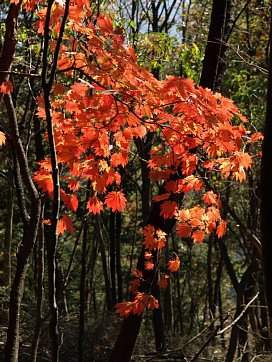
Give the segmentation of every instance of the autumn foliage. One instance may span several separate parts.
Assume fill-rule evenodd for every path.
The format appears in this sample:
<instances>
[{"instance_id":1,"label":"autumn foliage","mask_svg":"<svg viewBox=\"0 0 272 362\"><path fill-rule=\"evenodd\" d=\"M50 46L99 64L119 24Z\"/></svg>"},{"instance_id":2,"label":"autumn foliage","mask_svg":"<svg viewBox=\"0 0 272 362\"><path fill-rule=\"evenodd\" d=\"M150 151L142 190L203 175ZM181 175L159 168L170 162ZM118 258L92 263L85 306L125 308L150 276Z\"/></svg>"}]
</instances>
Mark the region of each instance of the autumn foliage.
<instances>
[{"instance_id":1,"label":"autumn foliage","mask_svg":"<svg viewBox=\"0 0 272 362\"><path fill-rule=\"evenodd\" d=\"M240 182L246 179L246 172L252 162L250 155L244 151L246 144L258 140L259 135L250 136L246 129L246 120L231 100L195 85L191 80L170 76L163 80L158 80L149 72L138 65L133 49L126 43L123 30L114 26L108 16L95 13L87 0L71 1L64 38L60 46L56 80L51 93L52 113L58 163L62 165L61 188L60 195L63 205L58 227L59 234L65 231L73 232L72 214L77 211L79 202L78 194L90 179L91 191L85 209L92 215L100 214L105 209L121 212L125 210L128 197L123 186L120 170L125 169L135 153L134 139L145 137L150 131L156 136L148 163L150 180L164 183L165 193L155 196L153 203L160 202L161 214L165 219L176 219L176 234L181 238L190 238L196 243L201 243L207 235L215 232L220 239L225 233L226 223L221 217L220 211L221 205L220 195L206 189L201 174L212 173L221 179L231 178ZM159 274L159 287L166 288L171 272L178 272L180 261L176 252L168 263L166 272L160 272L158 264L154 259L155 253L162 250L168 241L165 232L149 224L143 227L143 243L145 250L145 268ZM123 316L142 313L146 307L150 309L158 308L158 303L152 295L138 290L143 280L142 271L136 271L130 287L134 300L117 304L116 312ZM39 163L34 179L42 193L53 196L53 186L51 161L49 157ZM55 39L50 43L52 60L64 10L65 1L55 1L50 20L50 28L54 30ZM43 35L46 8L43 1L23 0L26 11L32 11L37 1L41 5L36 23L37 31ZM177 196L195 193L199 198L196 204L188 207L179 204ZM43 122L46 118L42 93L37 99L38 105L37 115ZM1 85L1 92L12 91L12 84ZM4 135L0 132L0 144L4 143ZM68 80L64 84L63 75Z\"/></svg>"}]
</instances>

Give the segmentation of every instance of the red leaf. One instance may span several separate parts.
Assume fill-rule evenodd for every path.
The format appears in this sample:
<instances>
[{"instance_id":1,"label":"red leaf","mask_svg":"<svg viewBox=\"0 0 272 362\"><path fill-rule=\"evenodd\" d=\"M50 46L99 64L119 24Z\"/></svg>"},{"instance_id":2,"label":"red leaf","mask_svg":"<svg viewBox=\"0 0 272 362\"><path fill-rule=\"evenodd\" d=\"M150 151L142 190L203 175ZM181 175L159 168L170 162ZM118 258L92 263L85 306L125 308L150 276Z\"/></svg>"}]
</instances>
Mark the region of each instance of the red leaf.
<instances>
[{"instance_id":1,"label":"red leaf","mask_svg":"<svg viewBox=\"0 0 272 362\"><path fill-rule=\"evenodd\" d=\"M57 229L57 234L59 235L64 234L65 230L66 231L73 233L74 231L73 224L72 226L72 221L68 215L64 214L60 220L58 220Z\"/></svg>"},{"instance_id":2,"label":"red leaf","mask_svg":"<svg viewBox=\"0 0 272 362\"><path fill-rule=\"evenodd\" d=\"M184 223L180 223L180 225L179 223L176 229L177 233L177 234L180 238L184 238L189 237L191 236L192 228L190 225Z\"/></svg>"},{"instance_id":3,"label":"red leaf","mask_svg":"<svg viewBox=\"0 0 272 362\"><path fill-rule=\"evenodd\" d=\"M170 195L170 193L164 193L166 194L161 194L153 198L153 201L157 202L169 199Z\"/></svg>"},{"instance_id":4,"label":"red leaf","mask_svg":"<svg viewBox=\"0 0 272 362\"><path fill-rule=\"evenodd\" d=\"M218 238L222 238L224 235L226 231L226 225L227 225L226 221L222 220L221 220L217 228L216 235L217 233Z\"/></svg>"},{"instance_id":5,"label":"red leaf","mask_svg":"<svg viewBox=\"0 0 272 362\"><path fill-rule=\"evenodd\" d=\"M144 264L145 266L145 270L153 270L154 268L154 263L152 261L148 260L147 261L146 260Z\"/></svg>"},{"instance_id":6,"label":"red leaf","mask_svg":"<svg viewBox=\"0 0 272 362\"><path fill-rule=\"evenodd\" d=\"M4 81L0 87L0 92L7 94L10 94L13 90L13 86L11 82L9 81L5 82Z\"/></svg>"},{"instance_id":7,"label":"red leaf","mask_svg":"<svg viewBox=\"0 0 272 362\"><path fill-rule=\"evenodd\" d=\"M180 266L180 261L178 256L175 252L174 254L175 258L174 260L170 260L168 263L168 270L172 272L177 272Z\"/></svg>"},{"instance_id":8,"label":"red leaf","mask_svg":"<svg viewBox=\"0 0 272 362\"><path fill-rule=\"evenodd\" d=\"M205 234L202 230L196 230L192 235L193 241L196 243L200 243L204 240Z\"/></svg>"},{"instance_id":9,"label":"red leaf","mask_svg":"<svg viewBox=\"0 0 272 362\"><path fill-rule=\"evenodd\" d=\"M140 285L140 280L138 279L132 279L134 280L130 281L130 286L129 293L136 294L138 290L138 288Z\"/></svg>"},{"instance_id":10,"label":"red leaf","mask_svg":"<svg viewBox=\"0 0 272 362\"><path fill-rule=\"evenodd\" d=\"M122 165L120 166L125 167L128 161L128 155L122 152L118 152L120 153L116 153L112 154L111 159L111 166L113 167L117 167L115 166Z\"/></svg>"},{"instance_id":11,"label":"red leaf","mask_svg":"<svg viewBox=\"0 0 272 362\"><path fill-rule=\"evenodd\" d=\"M120 302L122 303L117 303L115 306L116 310L115 311L116 314L120 314L121 317L127 317L131 314L133 313L133 306L132 302Z\"/></svg>"},{"instance_id":12,"label":"red leaf","mask_svg":"<svg viewBox=\"0 0 272 362\"><path fill-rule=\"evenodd\" d=\"M5 145L6 138L4 133L2 132L0 132L0 145L1 147L4 143Z\"/></svg>"},{"instance_id":13,"label":"red leaf","mask_svg":"<svg viewBox=\"0 0 272 362\"><path fill-rule=\"evenodd\" d=\"M112 191L108 193L105 198L105 203L108 208L112 209L112 211L116 211L116 210L120 212L124 210L125 209L127 200L126 199L122 191Z\"/></svg>"},{"instance_id":14,"label":"red leaf","mask_svg":"<svg viewBox=\"0 0 272 362\"><path fill-rule=\"evenodd\" d=\"M207 192L203 195L202 199L205 203L209 205L216 204L217 204L217 201L218 197L213 191L209 191Z\"/></svg>"},{"instance_id":15,"label":"red leaf","mask_svg":"<svg viewBox=\"0 0 272 362\"><path fill-rule=\"evenodd\" d=\"M93 196L93 197L89 199L86 206L89 211L95 215L96 214L100 214L100 213L103 209L103 204L101 200L95 196Z\"/></svg>"},{"instance_id":16,"label":"red leaf","mask_svg":"<svg viewBox=\"0 0 272 362\"><path fill-rule=\"evenodd\" d=\"M174 201L164 201L161 206L161 210L160 215L162 215L165 219L168 218L172 218L175 214L178 209L178 206L176 202Z\"/></svg>"},{"instance_id":17,"label":"red leaf","mask_svg":"<svg viewBox=\"0 0 272 362\"><path fill-rule=\"evenodd\" d=\"M157 309L159 308L159 304L157 299L156 299L151 295L150 294L148 301L148 309L153 310L156 308Z\"/></svg>"},{"instance_id":18,"label":"red leaf","mask_svg":"<svg viewBox=\"0 0 272 362\"><path fill-rule=\"evenodd\" d=\"M168 279L170 278L169 275L165 274L161 276L161 278L158 282L159 287L162 289L167 288L168 284Z\"/></svg>"}]
</instances>

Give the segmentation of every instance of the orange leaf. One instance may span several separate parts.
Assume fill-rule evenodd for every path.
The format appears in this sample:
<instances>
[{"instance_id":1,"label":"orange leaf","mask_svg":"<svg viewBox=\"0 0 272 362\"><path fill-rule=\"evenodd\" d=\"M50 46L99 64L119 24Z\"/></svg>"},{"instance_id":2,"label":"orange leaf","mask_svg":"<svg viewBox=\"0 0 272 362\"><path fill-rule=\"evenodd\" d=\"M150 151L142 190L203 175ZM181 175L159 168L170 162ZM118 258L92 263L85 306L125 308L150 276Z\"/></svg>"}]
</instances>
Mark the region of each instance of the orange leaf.
<instances>
[{"instance_id":1,"label":"orange leaf","mask_svg":"<svg viewBox=\"0 0 272 362\"><path fill-rule=\"evenodd\" d=\"M167 288L168 284L169 275L165 274L163 275L162 275L160 280L158 282L159 287L163 289Z\"/></svg>"},{"instance_id":2,"label":"orange leaf","mask_svg":"<svg viewBox=\"0 0 272 362\"><path fill-rule=\"evenodd\" d=\"M227 225L226 221L222 220L221 220L218 227L217 228L216 235L217 233L218 238L222 238L224 235L226 231L226 225Z\"/></svg>"},{"instance_id":3,"label":"orange leaf","mask_svg":"<svg viewBox=\"0 0 272 362\"><path fill-rule=\"evenodd\" d=\"M126 199L122 191L112 191L108 193L105 198L105 203L108 208L112 209L112 211L116 211L116 210L120 212L124 210L125 209L127 200Z\"/></svg>"},{"instance_id":4,"label":"orange leaf","mask_svg":"<svg viewBox=\"0 0 272 362\"><path fill-rule=\"evenodd\" d=\"M252 162L252 160L250 156L249 155L249 154L241 152L236 152L237 162L238 160L239 165L246 169L247 169L251 166Z\"/></svg>"},{"instance_id":5,"label":"orange leaf","mask_svg":"<svg viewBox=\"0 0 272 362\"><path fill-rule=\"evenodd\" d=\"M89 211L95 215L96 214L100 214L100 213L103 209L103 204L101 200L95 196L93 196L93 197L89 199L86 206Z\"/></svg>"},{"instance_id":6,"label":"orange leaf","mask_svg":"<svg viewBox=\"0 0 272 362\"><path fill-rule=\"evenodd\" d=\"M51 220L49 219L42 219L41 222L42 224L47 225L51 225Z\"/></svg>"},{"instance_id":7,"label":"orange leaf","mask_svg":"<svg viewBox=\"0 0 272 362\"><path fill-rule=\"evenodd\" d=\"M168 263L168 270L172 272L177 272L180 266L180 261L178 256L175 252L174 254L175 258L174 260L170 260Z\"/></svg>"},{"instance_id":8,"label":"orange leaf","mask_svg":"<svg viewBox=\"0 0 272 362\"><path fill-rule=\"evenodd\" d=\"M60 193L61 199L64 203L68 210L76 211L78 207L78 199L76 195L74 194L69 194L65 193L65 191L61 189Z\"/></svg>"},{"instance_id":9,"label":"orange leaf","mask_svg":"<svg viewBox=\"0 0 272 362\"><path fill-rule=\"evenodd\" d=\"M71 219L70 218L68 215L64 214L60 220L58 220L57 229L57 234L59 235L64 234L65 230L66 231L73 233L74 231L74 230Z\"/></svg>"},{"instance_id":10,"label":"orange leaf","mask_svg":"<svg viewBox=\"0 0 272 362\"><path fill-rule=\"evenodd\" d=\"M169 199L170 195L170 193L164 193L166 194L161 194L153 198L153 201L157 202Z\"/></svg>"},{"instance_id":11,"label":"orange leaf","mask_svg":"<svg viewBox=\"0 0 272 362\"><path fill-rule=\"evenodd\" d=\"M145 270L153 270L154 268L154 263L152 261L148 260L147 261L146 260L144 264L145 266Z\"/></svg>"},{"instance_id":12,"label":"orange leaf","mask_svg":"<svg viewBox=\"0 0 272 362\"><path fill-rule=\"evenodd\" d=\"M4 133L2 132L0 132L0 145L1 147L4 143L5 145L6 138Z\"/></svg>"},{"instance_id":13,"label":"orange leaf","mask_svg":"<svg viewBox=\"0 0 272 362\"><path fill-rule=\"evenodd\" d=\"M178 225L176 229L177 233L177 234L180 238L184 238L189 237L191 236L192 228L190 225L182 223L178 224Z\"/></svg>"},{"instance_id":14,"label":"orange leaf","mask_svg":"<svg viewBox=\"0 0 272 362\"><path fill-rule=\"evenodd\" d=\"M117 167L118 165L122 165L120 166L125 167L128 161L128 155L122 152L118 152L120 153L116 153L112 154L111 159L111 166L113 167Z\"/></svg>"},{"instance_id":15,"label":"orange leaf","mask_svg":"<svg viewBox=\"0 0 272 362\"><path fill-rule=\"evenodd\" d=\"M148 309L153 310L156 308L157 309L159 308L159 304L157 299L156 299L151 295L150 297L149 295L148 304Z\"/></svg>"},{"instance_id":16,"label":"orange leaf","mask_svg":"<svg viewBox=\"0 0 272 362\"><path fill-rule=\"evenodd\" d=\"M139 279L143 278L143 276L142 272L137 269L135 269L133 271L133 275L137 278L141 278Z\"/></svg>"},{"instance_id":17,"label":"orange leaf","mask_svg":"<svg viewBox=\"0 0 272 362\"><path fill-rule=\"evenodd\" d=\"M136 294L138 290L138 288L140 285L140 280L138 279L132 279L134 280L130 281L130 286L129 293Z\"/></svg>"},{"instance_id":18,"label":"orange leaf","mask_svg":"<svg viewBox=\"0 0 272 362\"><path fill-rule=\"evenodd\" d=\"M213 191L209 191L207 192L203 195L202 199L205 203L209 205L213 204L217 204L217 201L218 197Z\"/></svg>"},{"instance_id":19,"label":"orange leaf","mask_svg":"<svg viewBox=\"0 0 272 362\"><path fill-rule=\"evenodd\" d=\"M192 235L193 241L196 243L200 243L204 240L205 234L202 230L196 230Z\"/></svg>"},{"instance_id":20,"label":"orange leaf","mask_svg":"<svg viewBox=\"0 0 272 362\"><path fill-rule=\"evenodd\" d=\"M126 317L127 317L134 312L132 310L133 306L132 302L120 302L122 303L117 303L115 306L116 310L115 311L116 314L120 314L121 317L125 316Z\"/></svg>"},{"instance_id":21,"label":"orange leaf","mask_svg":"<svg viewBox=\"0 0 272 362\"><path fill-rule=\"evenodd\" d=\"M174 201L164 201L161 206L161 210L160 215L162 215L165 219L169 218L172 218L175 214L178 209L178 206L176 202Z\"/></svg>"},{"instance_id":22,"label":"orange leaf","mask_svg":"<svg viewBox=\"0 0 272 362\"><path fill-rule=\"evenodd\" d=\"M0 92L7 94L10 94L13 90L13 86L11 82L9 81L5 82L3 82L0 87Z\"/></svg>"}]
</instances>

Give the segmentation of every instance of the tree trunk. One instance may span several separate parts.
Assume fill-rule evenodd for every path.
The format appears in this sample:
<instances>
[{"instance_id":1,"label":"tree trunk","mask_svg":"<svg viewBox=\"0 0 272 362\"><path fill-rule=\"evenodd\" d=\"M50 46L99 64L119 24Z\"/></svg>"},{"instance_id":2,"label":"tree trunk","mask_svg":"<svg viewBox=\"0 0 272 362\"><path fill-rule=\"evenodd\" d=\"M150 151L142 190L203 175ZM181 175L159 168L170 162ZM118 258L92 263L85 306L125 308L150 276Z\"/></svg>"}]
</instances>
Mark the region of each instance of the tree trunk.
<instances>
[{"instance_id":1,"label":"tree trunk","mask_svg":"<svg viewBox=\"0 0 272 362\"><path fill-rule=\"evenodd\" d=\"M234 320L239 317L239 316L243 310L244 306L244 296L245 290L247 287L248 283L251 278L251 275L254 270L254 266L255 262L252 262L248 267L244 273L238 286L237 295L237 304L236 311L234 316ZM246 313L242 316L237 323L233 325L231 332L231 336L230 338L228 351L226 357L225 362L232 362L234 359L238 342L240 329L242 327L243 321L246 317Z\"/></svg>"},{"instance_id":2,"label":"tree trunk","mask_svg":"<svg viewBox=\"0 0 272 362\"><path fill-rule=\"evenodd\" d=\"M4 270L3 279L3 285L8 286L12 285L11 284L11 247L12 241L13 219L13 175L11 170L10 168L8 174L7 197L7 207L6 222L6 226L4 242L4 253L3 272Z\"/></svg>"},{"instance_id":3,"label":"tree trunk","mask_svg":"<svg viewBox=\"0 0 272 362\"><path fill-rule=\"evenodd\" d=\"M227 40L229 23L231 16L232 0L213 0L211 18L208 37L203 64L202 72L200 81L200 85L205 88L209 88L215 91L220 91L222 83L222 80L225 69L225 59L227 47L227 43L225 41Z\"/></svg>"},{"instance_id":4,"label":"tree trunk","mask_svg":"<svg viewBox=\"0 0 272 362\"><path fill-rule=\"evenodd\" d=\"M262 254L262 261L264 276L264 282L267 302L269 317L270 335L272 331L272 286L271 282L272 274L272 239L271 235L272 215L271 209L272 201L272 169L271 165L272 145L272 10L271 8L270 18L269 53L268 86L267 93L266 116L264 130L263 134L264 138L262 146L261 179L260 183L261 195L261 232Z\"/></svg>"},{"instance_id":5,"label":"tree trunk","mask_svg":"<svg viewBox=\"0 0 272 362\"><path fill-rule=\"evenodd\" d=\"M17 256L17 263L15 275L11 288L9 314L9 322L6 346L5 362L17 362L19 346L19 327L20 309L24 288L24 283L28 260L37 236L39 219L40 219L40 210L41 204L39 195L30 175L27 159L23 147L19 132L17 119L11 96L12 95L6 94L4 98L10 125L10 129L12 142L12 146L18 160L20 174L25 187L28 193L30 201L30 211L29 222L25 223L22 241L18 249Z\"/></svg>"},{"instance_id":6,"label":"tree trunk","mask_svg":"<svg viewBox=\"0 0 272 362\"><path fill-rule=\"evenodd\" d=\"M88 222L86 221L84 225L82 245L81 260L81 265L80 288L80 305L79 309L80 315L79 320L79 324L78 355L78 360L79 362L83 362L84 360L84 354L85 332L85 300L86 272L86 254L87 250L88 228Z\"/></svg>"},{"instance_id":7,"label":"tree trunk","mask_svg":"<svg viewBox=\"0 0 272 362\"><path fill-rule=\"evenodd\" d=\"M136 341L140 328L142 318L140 316L130 316L124 320L111 355L109 361L112 362L126 362L130 361ZM175 219L164 219L160 214L160 202L155 202L152 206L150 214L148 220L147 224L153 225L156 229L160 229L167 234L169 234L173 227L175 223ZM155 270L148 271L144 269L144 265L145 257L144 259L145 250L143 246L137 265L137 269L143 272L143 276L145 281L144 286L144 292L148 294L150 292L152 284L154 277ZM160 191L160 194L165 192L163 186Z\"/></svg>"},{"instance_id":8,"label":"tree trunk","mask_svg":"<svg viewBox=\"0 0 272 362\"><path fill-rule=\"evenodd\" d=\"M112 312L113 308L113 304L111 290L111 283L110 274L108 268L107 261L105 244L102 230L100 216L96 214L96 228L98 235L99 244L99 248L101 255L103 272L105 284L105 288L106 300L107 310Z\"/></svg>"},{"instance_id":9,"label":"tree trunk","mask_svg":"<svg viewBox=\"0 0 272 362\"><path fill-rule=\"evenodd\" d=\"M41 222L39 226L38 239L38 266L37 271L38 269L37 282L37 295L36 314L36 318L34 330L33 340L31 350L31 362L36 362L37 358L37 354L39 341L40 336L43 322L42 308L43 304L43 293L44 271L44 227ZM44 205L42 205L41 220L43 217L43 209Z\"/></svg>"},{"instance_id":10,"label":"tree trunk","mask_svg":"<svg viewBox=\"0 0 272 362\"><path fill-rule=\"evenodd\" d=\"M116 217L115 212L110 211L110 225L109 229L110 249L110 265L111 285L111 291L113 304L115 305L117 300L116 295L116 244L115 227L115 223Z\"/></svg>"},{"instance_id":11,"label":"tree trunk","mask_svg":"<svg viewBox=\"0 0 272 362\"><path fill-rule=\"evenodd\" d=\"M115 233L116 237L116 263L117 281L118 299L118 303L123 301L123 290L122 275L121 256L121 225L122 221L121 217L121 213L116 211L116 229Z\"/></svg>"}]
</instances>

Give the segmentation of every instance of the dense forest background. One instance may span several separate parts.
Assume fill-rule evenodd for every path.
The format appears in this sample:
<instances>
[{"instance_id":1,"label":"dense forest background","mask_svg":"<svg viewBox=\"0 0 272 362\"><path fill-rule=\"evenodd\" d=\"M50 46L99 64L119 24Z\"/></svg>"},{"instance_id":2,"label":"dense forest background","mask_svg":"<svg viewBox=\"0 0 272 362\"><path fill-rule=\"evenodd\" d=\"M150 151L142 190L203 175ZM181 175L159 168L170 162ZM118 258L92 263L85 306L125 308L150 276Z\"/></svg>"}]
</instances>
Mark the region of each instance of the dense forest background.
<instances>
[{"instance_id":1,"label":"dense forest background","mask_svg":"<svg viewBox=\"0 0 272 362\"><path fill-rule=\"evenodd\" d=\"M265 134L264 142L245 142L243 150L252 156L252 168L245 168L245 180L229 176L224 178L218 171L199 168L195 172L208 190L221 197L221 217L228 222L225 235L212 233L203 239L177 236L172 218L165 224L152 198L163 193L163 179L150 181L148 164L151 150L165 147L154 131L139 137L135 136L127 161L117 163L122 189L127 201L125 210L121 204L95 213L88 201L94 189L89 178L77 193L78 207L74 205L72 195L63 205L54 194L51 200L47 193L32 182L41 161L50 156L59 172L50 171L54 182L60 177L63 183L67 182L67 165L57 162L58 153L51 147L48 117L50 113L45 116L47 124L43 123L40 94L44 94L45 110L50 108L50 92L55 83L69 87L79 80L84 84L92 82L80 70L67 72L50 53L56 44L73 39L75 31L62 29L69 4L68 0L47 2L52 9L51 15L57 17L56 7L63 6L58 29L41 28L37 20L46 5L41 0L32 11L35 1L16 2L2 1L0 5L0 113L1 146L0 152L0 358L6 361L161 361L271 361L272 277L271 203L272 198L272 138L271 2L267 0L164 0L100 0L91 2L90 10L94 25L102 12L112 18L114 29L124 28L126 36L125 43L134 48L140 66L146 69L159 81L170 75L191 79L197 84L232 99L247 120L246 128L248 137L257 132ZM158 300L160 307L122 318L114 313L116 304L131 300L131 282L143 265L142 230L147 223L163 229L167 235L166 247L159 253L160 267L155 263L148 292ZM188 192L185 199L176 201L189 208L198 203L199 192ZM180 258L180 269L165 277L174 254ZM68 220L64 219L60 227L57 221L69 202ZM77 40L87 48L88 43L82 34ZM204 157L201 149L196 146L192 153ZM11 93L1 85L10 83L14 86ZM89 64L95 63L93 54L88 54ZM109 192L115 192L115 185L109 185ZM109 85L107 95L115 92ZM116 102L126 102L117 95ZM103 119L104 108L98 108Z\"/></svg>"}]
</instances>

